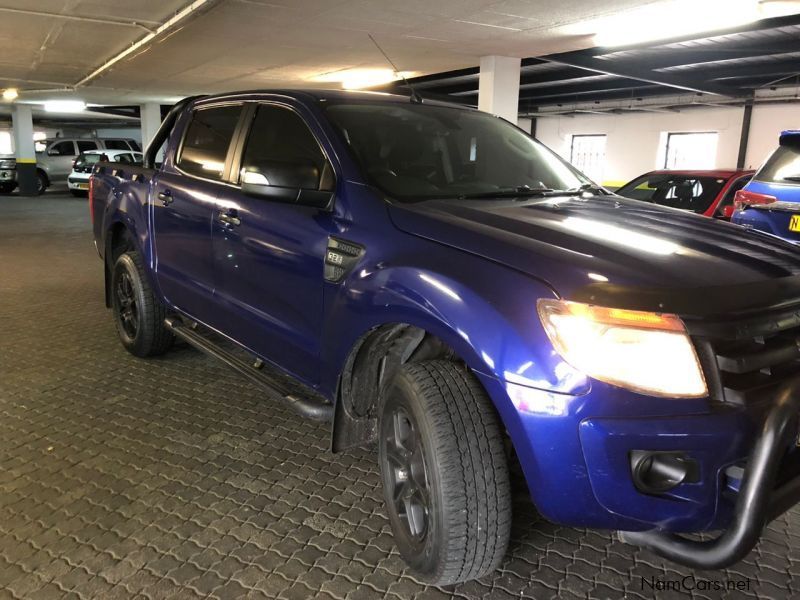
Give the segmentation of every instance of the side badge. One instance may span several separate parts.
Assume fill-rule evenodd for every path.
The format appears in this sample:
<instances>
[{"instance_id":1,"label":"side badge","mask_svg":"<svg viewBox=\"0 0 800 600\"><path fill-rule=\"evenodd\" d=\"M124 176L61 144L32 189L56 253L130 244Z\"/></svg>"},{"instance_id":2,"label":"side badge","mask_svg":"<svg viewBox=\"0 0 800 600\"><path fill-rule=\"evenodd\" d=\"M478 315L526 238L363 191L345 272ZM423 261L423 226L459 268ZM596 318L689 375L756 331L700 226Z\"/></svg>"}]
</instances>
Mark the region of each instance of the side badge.
<instances>
[{"instance_id":1,"label":"side badge","mask_svg":"<svg viewBox=\"0 0 800 600\"><path fill-rule=\"evenodd\" d=\"M332 237L329 237L324 264L324 277L326 281L334 283L339 283L349 274L363 255L365 251L364 247L352 242Z\"/></svg>"}]
</instances>

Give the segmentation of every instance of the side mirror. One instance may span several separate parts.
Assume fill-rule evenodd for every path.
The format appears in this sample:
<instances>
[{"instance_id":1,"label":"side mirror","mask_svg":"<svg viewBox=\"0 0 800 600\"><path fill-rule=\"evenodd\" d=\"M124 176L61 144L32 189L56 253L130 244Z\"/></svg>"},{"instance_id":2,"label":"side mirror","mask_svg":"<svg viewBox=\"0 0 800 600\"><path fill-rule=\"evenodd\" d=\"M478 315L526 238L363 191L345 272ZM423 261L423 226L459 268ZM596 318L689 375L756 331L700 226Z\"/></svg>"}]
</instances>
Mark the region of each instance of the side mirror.
<instances>
[{"instance_id":1,"label":"side mirror","mask_svg":"<svg viewBox=\"0 0 800 600\"><path fill-rule=\"evenodd\" d=\"M328 211L332 208L334 197L334 191L312 189L290 185L278 185L270 183L268 176L261 172L255 171L242 171L241 187L242 193L251 196L279 202L308 206ZM276 180L281 180L280 174L276 172Z\"/></svg>"}]
</instances>

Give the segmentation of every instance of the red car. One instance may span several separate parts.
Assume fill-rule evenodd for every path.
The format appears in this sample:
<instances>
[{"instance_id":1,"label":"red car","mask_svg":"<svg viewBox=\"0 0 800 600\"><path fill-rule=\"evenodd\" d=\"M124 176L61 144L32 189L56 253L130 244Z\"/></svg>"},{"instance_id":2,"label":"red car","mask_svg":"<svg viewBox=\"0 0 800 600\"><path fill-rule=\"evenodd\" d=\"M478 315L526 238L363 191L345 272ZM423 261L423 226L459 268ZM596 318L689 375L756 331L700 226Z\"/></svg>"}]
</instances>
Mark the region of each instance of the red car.
<instances>
[{"instance_id":1,"label":"red car","mask_svg":"<svg viewBox=\"0 0 800 600\"><path fill-rule=\"evenodd\" d=\"M634 179L618 189L615 193L624 197L691 211L707 216L728 219L732 216L734 197L737 191L743 188L751 179L755 170L717 169L715 170L662 170L652 171Z\"/></svg>"}]
</instances>

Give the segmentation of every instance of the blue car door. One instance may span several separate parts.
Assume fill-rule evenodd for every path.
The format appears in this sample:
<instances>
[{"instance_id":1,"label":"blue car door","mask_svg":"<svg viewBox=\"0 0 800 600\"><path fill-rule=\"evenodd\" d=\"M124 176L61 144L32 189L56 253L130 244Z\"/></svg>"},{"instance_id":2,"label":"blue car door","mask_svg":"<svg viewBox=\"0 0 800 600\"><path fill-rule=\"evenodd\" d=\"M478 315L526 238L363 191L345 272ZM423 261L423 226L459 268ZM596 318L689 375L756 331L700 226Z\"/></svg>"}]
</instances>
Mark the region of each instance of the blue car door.
<instances>
[{"instance_id":1,"label":"blue car door","mask_svg":"<svg viewBox=\"0 0 800 600\"><path fill-rule=\"evenodd\" d=\"M324 263L329 235L336 230L331 213L319 208L244 194L238 184L243 177L286 191L332 189L332 167L315 135L295 108L285 104L261 103L248 107L253 114L249 130L242 129L240 145L241 160L236 160L231 170L231 185L220 193L212 226L216 295L227 321L223 331L238 342L310 385L318 384L323 307Z\"/></svg>"},{"instance_id":2,"label":"blue car door","mask_svg":"<svg viewBox=\"0 0 800 600\"><path fill-rule=\"evenodd\" d=\"M212 254L211 226L216 207L215 200L225 185L222 181L229 152L242 110L242 104L205 107L195 110L174 158L157 176L152 192L153 220L155 247L155 271L158 284L168 303L202 322L215 326L218 313L214 308L214 284Z\"/></svg>"}]
</instances>

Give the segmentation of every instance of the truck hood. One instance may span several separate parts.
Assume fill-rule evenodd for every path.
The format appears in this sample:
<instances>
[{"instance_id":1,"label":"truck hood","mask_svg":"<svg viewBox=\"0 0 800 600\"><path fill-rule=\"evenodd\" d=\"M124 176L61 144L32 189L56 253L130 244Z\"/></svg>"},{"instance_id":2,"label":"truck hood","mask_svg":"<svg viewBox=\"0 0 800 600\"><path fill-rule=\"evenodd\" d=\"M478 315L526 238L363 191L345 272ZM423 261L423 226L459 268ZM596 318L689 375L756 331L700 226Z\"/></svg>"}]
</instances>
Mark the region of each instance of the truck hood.
<instances>
[{"instance_id":1,"label":"truck hood","mask_svg":"<svg viewBox=\"0 0 800 600\"><path fill-rule=\"evenodd\" d=\"M389 205L390 216L399 230L483 257L518 270L544 281L563 297L636 308L699 314L748 310L800 299L800 249L779 239L691 213L615 196L565 197L500 200L439 200Z\"/></svg>"}]
</instances>

